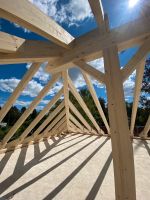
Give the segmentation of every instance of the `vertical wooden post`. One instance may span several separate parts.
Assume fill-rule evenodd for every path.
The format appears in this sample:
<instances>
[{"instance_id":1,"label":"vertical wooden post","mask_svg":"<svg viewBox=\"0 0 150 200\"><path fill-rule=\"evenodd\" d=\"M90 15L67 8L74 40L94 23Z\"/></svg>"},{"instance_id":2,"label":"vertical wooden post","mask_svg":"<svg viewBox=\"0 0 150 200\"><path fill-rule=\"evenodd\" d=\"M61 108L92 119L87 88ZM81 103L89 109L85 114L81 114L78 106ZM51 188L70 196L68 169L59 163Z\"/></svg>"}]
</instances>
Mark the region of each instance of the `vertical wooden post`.
<instances>
[{"instance_id":1,"label":"vertical wooden post","mask_svg":"<svg viewBox=\"0 0 150 200\"><path fill-rule=\"evenodd\" d=\"M63 80L64 84L64 99L65 103L66 117L67 130L69 131L69 92L68 77L68 70L64 70L62 73Z\"/></svg>"},{"instance_id":2,"label":"vertical wooden post","mask_svg":"<svg viewBox=\"0 0 150 200\"><path fill-rule=\"evenodd\" d=\"M123 86L122 81L118 55L118 50L116 46L111 47L103 50L105 68L106 80L106 84L108 99L108 107L109 115L110 127L112 146L112 151L114 167L115 186L116 194L116 200L126 200L124 199L132 200L136 200L135 183L134 163L133 156L133 152L132 145L130 137L130 133L128 125L127 115L125 103L124 98Z\"/></svg>"}]
</instances>

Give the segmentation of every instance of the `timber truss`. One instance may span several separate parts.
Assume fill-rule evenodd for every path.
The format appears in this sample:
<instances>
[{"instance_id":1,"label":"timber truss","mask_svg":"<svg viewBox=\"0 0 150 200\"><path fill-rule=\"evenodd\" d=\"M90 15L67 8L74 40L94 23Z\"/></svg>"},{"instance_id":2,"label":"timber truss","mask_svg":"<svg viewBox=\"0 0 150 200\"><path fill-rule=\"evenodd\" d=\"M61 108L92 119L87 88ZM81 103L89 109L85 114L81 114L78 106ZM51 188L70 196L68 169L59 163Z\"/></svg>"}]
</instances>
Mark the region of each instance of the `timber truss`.
<instances>
[{"instance_id":1,"label":"timber truss","mask_svg":"<svg viewBox=\"0 0 150 200\"><path fill-rule=\"evenodd\" d=\"M98 0L89 0L90 5L96 20L98 28L78 38L72 36L49 17L44 14L27 0L0 0L0 17L18 24L48 39L48 41L38 41L26 40L0 31L0 64L21 63L25 63L30 62L32 65L19 83L13 93L0 111L0 122L4 118L21 93L38 70L40 66L43 62L48 62L46 68L46 72L51 74L51 79L29 106L13 127L8 132L0 143L1 152L20 147L27 144L31 144L62 133L75 133L94 134L102 136L110 136L112 143L112 152L114 165L114 169L116 193L116 199L127 199L136 200L135 189L134 166L131 139L134 135L134 128L143 76L146 57L150 49L150 15L144 15L133 21L114 29L109 29L109 21L107 15L104 15L102 5ZM80 69L99 113L106 127L107 134L105 134L95 119L75 87L69 76L68 71L73 65ZM58 80L60 77L63 81L63 86L60 90L50 101L26 129L17 139L10 141L18 129ZM136 70L136 76L134 93L134 97L130 128L128 124L127 114L125 104L123 86L124 81L127 80L134 70ZM91 77L106 86L108 101L109 125L107 121L95 91L91 82ZM122 70L119 63L118 52L136 45L141 46L136 53ZM76 99L93 125L92 128L69 99L69 91L73 94ZM92 67L87 62L101 57L103 56L105 72L103 73ZM64 96L63 100L56 108L35 131L29 136L34 127L37 125L62 96ZM147 139L147 135L150 128L150 115L144 129L140 135L143 138Z\"/></svg>"}]
</instances>

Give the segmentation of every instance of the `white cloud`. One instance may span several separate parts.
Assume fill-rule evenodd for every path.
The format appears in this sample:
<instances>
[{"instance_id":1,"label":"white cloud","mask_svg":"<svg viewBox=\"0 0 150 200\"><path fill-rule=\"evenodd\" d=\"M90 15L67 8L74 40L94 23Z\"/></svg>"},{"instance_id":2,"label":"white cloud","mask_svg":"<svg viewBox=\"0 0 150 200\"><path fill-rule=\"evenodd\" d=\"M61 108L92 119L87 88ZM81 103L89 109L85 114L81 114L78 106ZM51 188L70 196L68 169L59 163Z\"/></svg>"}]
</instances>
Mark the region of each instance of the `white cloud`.
<instances>
[{"instance_id":1,"label":"white cloud","mask_svg":"<svg viewBox=\"0 0 150 200\"><path fill-rule=\"evenodd\" d=\"M28 101L16 100L15 105L17 106L28 107L30 105L31 101Z\"/></svg>"},{"instance_id":2,"label":"white cloud","mask_svg":"<svg viewBox=\"0 0 150 200\"><path fill-rule=\"evenodd\" d=\"M20 81L20 79L15 78L12 78L8 79L0 79L0 90L4 92L7 92L12 93L17 86ZM37 96L37 95L41 90L43 87L41 84L34 80L31 80L28 84L26 88L24 90L21 95L26 96L34 97Z\"/></svg>"},{"instance_id":3,"label":"white cloud","mask_svg":"<svg viewBox=\"0 0 150 200\"><path fill-rule=\"evenodd\" d=\"M45 72L45 68L47 64L47 62L43 63L42 63L39 69L33 77L33 78L37 78L40 82L45 83L47 83L50 78L50 75L49 74ZM31 65L31 63L27 64L26 68L29 69Z\"/></svg>"},{"instance_id":4,"label":"white cloud","mask_svg":"<svg viewBox=\"0 0 150 200\"><path fill-rule=\"evenodd\" d=\"M70 0L68 1L70 2L61 4L59 0L28 0L31 2L35 5L46 14L49 16L50 16L56 21L60 23L65 23L69 26L73 25L77 25L77 26L84 20L93 16L89 5L88 0L79 0L73 1L75 0Z\"/></svg>"}]
</instances>

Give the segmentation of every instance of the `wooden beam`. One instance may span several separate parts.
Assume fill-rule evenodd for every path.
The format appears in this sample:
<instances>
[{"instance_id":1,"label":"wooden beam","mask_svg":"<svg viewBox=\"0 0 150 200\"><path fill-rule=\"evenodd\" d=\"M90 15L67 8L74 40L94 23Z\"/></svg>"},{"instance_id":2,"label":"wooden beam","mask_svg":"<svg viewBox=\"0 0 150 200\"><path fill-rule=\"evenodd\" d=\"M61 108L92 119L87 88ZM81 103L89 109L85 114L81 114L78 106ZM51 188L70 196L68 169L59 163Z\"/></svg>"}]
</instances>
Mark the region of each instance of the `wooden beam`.
<instances>
[{"instance_id":1,"label":"wooden beam","mask_svg":"<svg viewBox=\"0 0 150 200\"><path fill-rule=\"evenodd\" d=\"M108 48L103 50L104 60L106 75L106 85L108 100L108 106L110 126L111 137L112 147L113 162L114 166L115 189L116 195L116 199L121 200L125 199L132 200L136 200L135 183L134 162L133 157L133 153L132 144L130 138L130 131L129 131L127 115L126 111L122 81L118 55L118 50L116 46L112 46L114 47Z\"/></svg>"},{"instance_id":2,"label":"wooden beam","mask_svg":"<svg viewBox=\"0 0 150 200\"><path fill-rule=\"evenodd\" d=\"M44 96L45 96L52 86L58 79L60 76L60 74L55 74L57 75L54 75L45 87L41 90L39 94L35 99L29 106L28 108L23 114L17 121L14 125L5 136L0 144L0 149L5 147L5 146L9 140L15 133L17 130L23 123L36 107L40 102Z\"/></svg>"},{"instance_id":3,"label":"wooden beam","mask_svg":"<svg viewBox=\"0 0 150 200\"><path fill-rule=\"evenodd\" d=\"M66 125L66 117L65 116L55 125L57 126L53 126L55 127L50 131L49 130L48 137L54 135L58 134L57 131L57 129L61 127L61 125L65 125L64 124ZM67 131L67 126L66 129ZM64 128L64 127L63 126L63 128Z\"/></svg>"},{"instance_id":4,"label":"wooden beam","mask_svg":"<svg viewBox=\"0 0 150 200\"><path fill-rule=\"evenodd\" d=\"M48 117L39 127L33 134L34 141L35 140L36 140L38 135L39 135L42 130L53 120L56 116L64 107L64 101L62 101L58 107L51 113L50 114Z\"/></svg>"},{"instance_id":5,"label":"wooden beam","mask_svg":"<svg viewBox=\"0 0 150 200\"><path fill-rule=\"evenodd\" d=\"M140 137L145 138L146 138L148 133L150 129L150 114L147 121L147 122L144 128L144 129L140 135Z\"/></svg>"},{"instance_id":6,"label":"wooden beam","mask_svg":"<svg viewBox=\"0 0 150 200\"><path fill-rule=\"evenodd\" d=\"M35 6L33 4L26 0L13 0L13 4L11 0L0 0L0 17L11 21L16 23L21 26L26 28L46 38L64 47L67 47L68 45L74 38L65 30L53 20L42 12Z\"/></svg>"},{"instance_id":7,"label":"wooden beam","mask_svg":"<svg viewBox=\"0 0 150 200\"><path fill-rule=\"evenodd\" d=\"M71 130L74 130L72 131L82 133L82 129L81 131L71 120L70 122Z\"/></svg>"},{"instance_id":8,"label":"wooden beam","mask_svg":"<svg viewBox=\"0 0 150 200\"><path fill-rule=\"evenodd\" d=\"M88 64L80 60L81 61L77 61L73 63L78 66L80 69L84 71L89 75L93 77L101 83L105 84L105 76L103 72L101 72Z\"/></svg>"},{"instance_id":9,"label":"wooden beam","mask_svg":"<svg viewBox=\"0 0 150 200\"><path fill-rule=\"evenodd\" d=\"M100 36L99 29L97 29L86 34L76 39L73 43L74 43L73 48L68 51L63 53L61 57L53 62L54 61L49 62L49 67L48 65L47 70L52 67L54 66L58 68L58 67L68 65L71 63L81 59L87 60L91 60L102 57L102 50L105 48L112 47L115 43L118 47L119 51L121 51L127 48L129 48L140 43L140 45L143 39L150 34L150 18L143 18L145 17L138 19L123 25L117 28L113 29L108 33L101 35Z\"/></svg>"},{"instance_id":10,"label":"wooden beam","mask_svg":"<svg viewBox=\"0 0 150 200\"><path fill-rule=\"evenodd\" d=\"M91 7L93 13L96 19L98 25L100 28L103 24L104 20L104 15L103 8L101 0L88 0Z\"/></svg>"},{"instance_id":11,"label":"wooden beam","mask_svg":"<svg viewBox=\"0 0 150 200\"><path fill-rule=\"evenodd\" d=\"M125 81L132 72L139 67L138 63L140 63L146 55L147 55L150 50L150 37L148 37L140 47L138 51L136 53L130 60L122 70L121 69L122 73L123 81Z\"/></svg>"},{"instance_id":12,"label":"wooden beam","mask_svg":"<svg viewBox=\"0 0 150 200\"><path fill-rule=\"evenodd\" d=\"M16 52L9 54L0 53L0 64L4 64L23 63L27 63L32 62L30 63L37 62L43 62L48 61L52 59L53 61L60 56L61 56L62 53L64 53L64 48L52 43L48 41L40 41L26 40L17 50Z\"/></svg>"},{"instance_id":13,"label":"wooden beam","mask_svg":"<svg viewBox=\"0 0 150 200\"><path fill-rule=\"evenodd\" d=\"M68 77L68 70L66 70L62 72L62 76L64 85L64 98L65 106L66 114L66 118L67 130L69 130L69 92Z\"/></svg>"},{"instance_id":14,"label":"wooden beam","mask_svg":"<svg viewBox=\"0 0 150 200\"><path fill-rule=\"evenodd\" d=\"M6 115L10 109L11 107L19 96L23 90L27 85L34 75L38 70L41 64L42 63L33 63L32 65L23 77L22 79L17 86L12 94L9 98L8 100L4 105L0 111L0 123Z\"/></svg>"},{"instance_id":15,"label":"wooden beam","mask_svg":"<svg viewBox=\"0 0 150 200\"><path fill-rule=\"evenodd\" d=\"M66 121L65 121L55 130L51 130L56 133L57 136L63 132L64 130L67 131L66 125ZM54 126L54 128L55 128L55 127Z\"/></svg>"},{"instance_id":16,"label":"wooden beam","mask_svg":"<svg viewBox=\"0 0 150 200\"><path fill-rule=\"evenodd\" d=\"M96 121L88 108L78 92L77 91L72 82L70 78L69 77L68 81L70 89L74 96L75 97L82 108L93 124L97 130L99 134L103 134L103 133Z\"/></svg>"},{"instance_id":17,"label":"wooden beam","mask_svg":"<svg viewBox=\"0 0 150 200\"><path fill-rule=\"evenodd\" d=\"M46 136L46 138L51 136L52 135L53 135L51 131L54 130L56 130L61 124L66 121L65 110L65 109L53 120L55 121L51 121L53 122L45 129L43 133L45 139ZM56 129L55 128L56 126Z\"/></svg>"},{"instance_id":18,"label":"wooden beam","mask_svg":"<svg viewBox=\"0 0 150 200\"><path fill-rule=\"evenodd\" d=\"M61 120L65 115L65 108L51 123L50 124L43 132L43 137L48 137L48 132Z\"/></svg>"},{"instance_id":19,"label":"wooden beam","mask_svg":"<svg viewBox=\"0 0 150 200\"><path fill-rule=\"evenodd\" d=\"M60 98L63 93L63 87L53 98L44 108L38 115L25 130L21 135L19 139L19 143L23 143L22 142L24 139L31 131L39 122L49 111L52 107Z\"/></svg>"},{"instance_id":20,"label":"wooden beam","mask_svg":"<svg viewBox=\"0 0 150 200\"><path fill-rule=\"evenodd\" d=\"M73 102L69 101L69 106L72 111L78 118L82 123L88 130L88 131L92 133L97 134L97 132L93 129L91 127L83 117L81 114L72 103Z\"/></svg>"},{"instance_id":21,"label":"wooden beam","mask_svg":"<svg viewBox=\"0 0 150 200\"><path fill-rule=\"evenodd\" d=\"M81 124L70 112L70 116L69 117L72 122L83 132L88 132L88 130L82 125Z\"/></svg>"},{"instance_id":22,"label":"wooden beam","mask_svg":"<svg viewBox=\"0 0 150 200\"><path fill-rule=\"evenodd\" d=\"M0 32L0 52L5 53L12 53L16 52L19 47L25 42L25 40L21 38L8 34L9 33Z\"/></svg>"},{"instance_id":23,"label":"wooden beam","mask_svg":"<svg viewBox=\"0 0 150 200\"><path fill-rule=\"evenodd\" d=\"M83 71L82 72L83 76L86 82L88 88L94 101L99 113L100 117L101 117L108 132L109 135L110 133L110 128L107 121L104 113L100 103L98 99L97 95L92 84L89 76Z\"/></svg>"},{"instance_id":24,"label":"wooden beam","mask_svg":"<svg viewBox=\"0 0 150 200\"><path fill-rule=\"evenodd\" d=\"M131 122L130 126L130 130L132 137L134 134L134 128L135 122L137 111L139 100L141 90L143 75L144 74L145 60L147 58L144 58L139 64L136 71L136 78L134 92L134 96L132 109Z\"/></svg>"}]
</instances>

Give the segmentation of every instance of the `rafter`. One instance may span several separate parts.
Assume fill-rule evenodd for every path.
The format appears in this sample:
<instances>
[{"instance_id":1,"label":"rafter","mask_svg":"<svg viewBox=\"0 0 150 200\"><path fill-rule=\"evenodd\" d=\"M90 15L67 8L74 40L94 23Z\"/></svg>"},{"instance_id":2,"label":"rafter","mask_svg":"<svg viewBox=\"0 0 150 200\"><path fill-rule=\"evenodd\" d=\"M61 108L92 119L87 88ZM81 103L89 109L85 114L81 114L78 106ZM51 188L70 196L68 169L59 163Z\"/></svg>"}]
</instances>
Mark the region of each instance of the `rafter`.
<instances>
[{"instance_id":1,"label":"rafter","mask_svg":"<svg viewBox=\"0 0 150 200\"><path fill-rule=\"evenodd\" d=\"M11 107L19 96L23 90L27 85L34 75L38 70L41 64L42 63L33 63L32 65L22 79L19 83L17 87L16 87L14 91L8 100L4 105L0 111L0 122L1 122L8 112L9 111Z\"/></svg>"},{"instance_id":2,"label":"rafter","mask_svg":"<svg viewBox=\"0 0 150 200\"><path fill-rule=\"evenodd\" d=\"M88 130L88 131L92 133L97 134L97 132L93 129L92 128L87 122L81 114L72 103L73 102L69 101L69 106L72 111L78 118L82 123Z\"/></svg>"},{"instance_id":3,"label":"rafter","mask_svg":"<svg viewBox=\"0 0 150 200\"><path fill-rule=\"evenodd\" d=\"M58 107L51 113L50 114L48 117L39 127L33 134L33 137L35 141L38 137L37 137L44 128L53 120L64 107L64 101L62 101ZM43 136L43 133L40 135Z\"/></svg>"},{"instance_id":4,"label":"rafter","mask_svg":"<svg viewBox=\"0 0 150 200\"><path fill-rule=\"evenodd\" d=\"M140 65L137 64L141 62L139 61L142 61L145 56L147 55L150 50L150 37L148 37L140 47L138 51L136 53L130 60L126 65L121 71L122 71L122 77L124 82L132 72L140 66Z\"/></svg>"},{"instance_id":5,"label":"rafter","mask_svg":"<svg viewBox=\"0 0 150 200\"><path fill-rule=\"evenodd\" d=\"M13 4L11 0L0 0L0 17L9 20L18 24L21 26L26 28L60 45L64 47L67 47L70 42L74 39L69 33L60 26L53 20L42 12L35 6L27 0L13 0Z\"/></svg>"},{"instance_id":6,"label":"rafter","mask_svg":"<svg viewBox=\"0 0 150 200\"><path fill-rule=\"evenodd\" d=\"M5 53L11 53L16 52L19 47L25 42L25 40L21 38L8 34L9 33L0 32L0 52Z\"/></svg>"},{"instance_id":7,"label":"rafter","mask_svg":"<svg viewBox=\"0 0 150 200\"><path fill-rule=\"evenodd\" d=\"M105 48L111 47L114 43L118 46L118 50L120 51L133 46L134 45L141 44L144 38L150 34L150 19L148 16L147 18L143 17L143 18L138 19L123 25L117 28L110 30L110 32L102 35L99 34L99 29L97 29L86 34L76 39L75 39L74 43L73 48L68 51L63 53L59 59L54 60L54 63L52 60L49 62L49 66L47 68L47 72L51 67L55 66L55 68L61 67L66 65L70 65L71 63L81 59L87 60L91 60L102 57L103 56L102 51Z\"/></svg>"},{"instance_id":8,"label":"rafter","mask_svg":"<svg viewBox=\"0 0 150 200\"><path fill-rule=\"evenodd\" d=\"M52 78L48 83L41 91L39 94L35 99L30 105L28 108L23 114L17 121L15 124L9 131L5 136L0 144L0 148L4 148L7 143L12 136L14 135L17 130L23 123L36 107L40 102L42 99L48 92L52 86L58 79L60 76L60 74L57 74L52 77Z\"/></svg>"},{"instance_id":9,"label":"rafter","mask_svg":"<svg viewBox=\"0 0 150 200\"><path fill-rule=\"evenodd\" d=\"M80 105L85 112L86 114L89 118L97 130L99 134L103 134L103 132L100 128L93 116L86 105L83 100L79 94L76 90L76 89L73 84L70 78L68 80L70 89L74 96L77 100Z\"/></svg>"},{"instance_id":10,"label":"rafter","mask_svg":"<svg viewBox=\"0 0 150 200\"><path fill-rule=\"evenodd\" d=\"M141 132L140 136L144 138L146 138L148 133L150 129L150 114L149 116L143 131Z\"/></svg>"},{"instance_id":11,"label":"rafter","mask_svg":"<svg viewBox=\"0 0 150 200\"><path fill-rule=\"evenodd\" d=\"M141 88L142 86L142 81L144 72L145 62L145 57L139 64L136 70L136 78L134 92L134 97L132 109L131 122L130 126L130 130L132 137L134 134L134 128L136 116L138 107L139 100Z\"/></svg>"},{"instance_id":12,"label":"rafter","mask_svg":"<svg viewBox=\"0 0 150 200\"><path fill-rule=\"evenodd\" d=\"M103 22L104 18L104 13L102 4L101 0L88 0L91 7L93 13L96 19L98 26L101 27L102 26L104 21Z\"/></svg>"},{"instance_id":13,"label":"rafter","mask_svg":"<svg viewBox=\"0 0 150 200\"><path fill-rule=\"evenodd\" d=\"M87 85L93 99L98 110L99 114L103 121L106 128L108 132L109 135L110 133L110 129L104 113L100 103L98 99L97 95L91 82L90 78L86 73L82 71L83 76L86 82L86 86Z\"/></svg>"}]
</instances>

